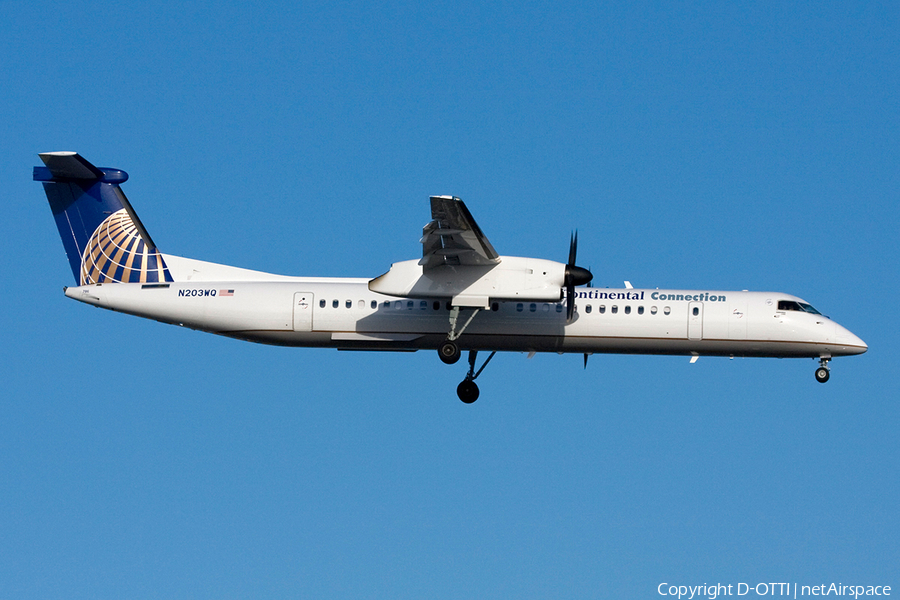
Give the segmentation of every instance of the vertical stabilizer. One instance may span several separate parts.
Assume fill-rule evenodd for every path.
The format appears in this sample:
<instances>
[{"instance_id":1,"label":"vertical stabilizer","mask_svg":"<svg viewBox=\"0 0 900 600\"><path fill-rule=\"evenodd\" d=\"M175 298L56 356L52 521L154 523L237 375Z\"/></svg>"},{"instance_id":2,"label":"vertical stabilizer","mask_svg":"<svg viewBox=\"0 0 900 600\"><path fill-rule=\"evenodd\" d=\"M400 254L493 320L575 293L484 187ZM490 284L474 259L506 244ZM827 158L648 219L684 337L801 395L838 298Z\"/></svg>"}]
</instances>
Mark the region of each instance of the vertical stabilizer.
<instances>
[{"instance_id":1,"label":"vertical stabilizer","mask_svg":"<svg viewBox=\"0 0 900 600\"><path fill-rule=\"evenodd\" d=\"M34 168L33 179L42 182L68 258L78 285L87 285L96 283L133 282L150 283L173 281L165 262L119 186L129 178L126 172L117 169L97 168L75 152L52 152L38 154L46 166Z\"/></svg>"}]
</instances>

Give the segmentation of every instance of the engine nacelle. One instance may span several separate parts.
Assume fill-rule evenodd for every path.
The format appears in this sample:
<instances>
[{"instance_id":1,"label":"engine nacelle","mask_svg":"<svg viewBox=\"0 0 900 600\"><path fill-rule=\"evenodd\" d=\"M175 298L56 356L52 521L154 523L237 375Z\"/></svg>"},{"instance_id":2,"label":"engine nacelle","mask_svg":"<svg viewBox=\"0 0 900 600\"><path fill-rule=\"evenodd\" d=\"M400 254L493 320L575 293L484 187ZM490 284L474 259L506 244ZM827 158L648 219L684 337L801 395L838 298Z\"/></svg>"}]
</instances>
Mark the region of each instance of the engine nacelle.
<instances>
[{"instance_id":1,"label":"engine nacelle","mask_svg":"<svg viewBox=\"0 0 900 600\"><path fill-rule=\"evenodd\" d=\"M515 300L537 302L557 302L561 300L565 279L565 264L542 259L502 256L497 264L478 266L443 265L426 270L415 260L404 261L393 264L388 272L370 281L368 286L371 291L392 296L420 298L447 298L454 306L488 308L492 300Z\"/></svg>"}]
</instances>

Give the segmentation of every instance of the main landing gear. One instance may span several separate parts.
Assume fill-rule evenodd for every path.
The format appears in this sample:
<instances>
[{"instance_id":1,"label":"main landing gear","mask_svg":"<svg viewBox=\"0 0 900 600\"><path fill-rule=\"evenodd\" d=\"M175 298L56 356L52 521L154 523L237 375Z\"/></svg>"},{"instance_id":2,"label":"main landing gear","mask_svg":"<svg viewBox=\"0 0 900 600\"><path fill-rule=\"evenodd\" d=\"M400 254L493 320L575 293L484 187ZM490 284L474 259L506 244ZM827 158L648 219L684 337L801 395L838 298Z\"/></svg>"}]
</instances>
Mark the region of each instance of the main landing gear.
<instances>
[{"instance_id":1,"label":"main landing gear","mask_svg":"<svg viewBox=\"0 0 900 600\"><path fill-rule=\"evenodd\" d=\"M441 344L438 350L441 361L447 364L455 364L460 359L461 353L456 341L472 321L480 309L476 308L457 333L456 328L460 311L460 307L454 305L451 309L449 319L450 325L450 329L447 340Z\"/></svg>"},{"instance_id":2,"label":"main landing gear","mask_svg":"<svg viewBox=\"0 0 900 600\"><path fill-rule=\"evenodd\" d=\"M461 307L453 306L450 311L449 320L450 329L447 339L438 348L439 358L446 364L455 364L461 358L461 351L456 341L472 321L480 309L475 307L472 313L457 332L457 324ZM474 380L478 377L496 353L492 353L476 373L475 368L477 351L470 349L468 358L469 369L465 379L457 386L457 394L461 401L468 404L475 402L479 396L479 389Z\"/></svg>"},{"instance_id":3,"label":"main landing gear","mask_svg":"<svg viewBox=\"0 0 900 600\"><path fill-rule=\"evenodd\" d=\"M455 341L447 340L441 344L438 350L439 356L442 362L446 364L454 364L460 360L461 352Z\"/></svg>"},{"instance_id":4,"label":"main landing gear","mask_svg":"<svg viewBox=\"0 0 900 600\"><path fill-rule=\"evenodd\" d=\"M827 364L831 358L822 356L824 357L820 357L820 366L816 369L815 374L816 380L821 383L824 383L828 381L830 377L830 372L827 366Z\"/></svg>"},{"instance_id":5,"label":"main landing gear","mask_svg":"<svg viewBox=\"0 0 900 600\"><path fill-rule=\"evenodd\" d=\"M476 373L475 368L477 351L471 350L468 357L469 369L465 379L457 386L457 394L461 401L467 404L471 404L477 400L479 396L479 389L474 380L478 377L496 353L496 351L492 351L481 367Z\"/></svg>"}]
</instances>

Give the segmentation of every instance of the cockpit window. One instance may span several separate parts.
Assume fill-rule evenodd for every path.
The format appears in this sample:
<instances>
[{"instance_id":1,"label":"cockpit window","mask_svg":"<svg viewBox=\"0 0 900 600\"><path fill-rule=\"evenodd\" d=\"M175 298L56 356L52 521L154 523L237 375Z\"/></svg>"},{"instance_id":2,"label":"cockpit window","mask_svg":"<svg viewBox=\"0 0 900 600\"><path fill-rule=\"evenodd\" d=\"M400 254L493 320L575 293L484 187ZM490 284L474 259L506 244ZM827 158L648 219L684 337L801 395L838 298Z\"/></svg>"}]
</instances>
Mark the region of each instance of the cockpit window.
<instances>
[{"instance_id":1,"label":"cockpit window","mask_svg":"<svg viewBox=\"0 0 900 600\"><path fill-rule=\"evenodd\" d=\"M778 311L794 311L805 312L817 315L821 314L820 312L810 305L806 303L786 300L780 300L778 303Z\"/></svg>"},{"instance_id":2,"label":"cockpit window","mask_svg":"<svg viewBox=\"0 0 900 600\"><path fill-rule=\"evenodd\" d=\"M778 311L786 311L791 310L798 311L800 310L799 303L792 301L782 300L778 302Z\"/></svg>"},{"instance_id":3,"label":"cockpit window","mask_svg":"<svg viewBox=\"0 0 900 600\"><path fill-rule=\"evenodd\" d=\"M806 312L817 315L821 315L821 313L809 304L800 302L799 304L801 308L804 312Z\"/></svg>"}]
</instances>

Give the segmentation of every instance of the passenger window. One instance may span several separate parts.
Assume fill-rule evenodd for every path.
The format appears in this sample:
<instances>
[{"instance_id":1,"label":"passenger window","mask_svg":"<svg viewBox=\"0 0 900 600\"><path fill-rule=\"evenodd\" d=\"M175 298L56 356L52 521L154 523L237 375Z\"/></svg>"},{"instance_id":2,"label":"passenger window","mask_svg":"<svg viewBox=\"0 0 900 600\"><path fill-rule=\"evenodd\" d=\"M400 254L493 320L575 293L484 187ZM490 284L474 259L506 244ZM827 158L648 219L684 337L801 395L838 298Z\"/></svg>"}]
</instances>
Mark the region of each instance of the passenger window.
<instances>
[{"instance_id":1,"label":"passenger window","mask_svg":"<svg viewBox=\"0 0 900 600\"><path fill-rule=\"evenodd\" d=\"M499 311L499 304L495 302L491 304L491 310L495 312Z\"/></svg>"},{"instance_id":2,"label":"passenger window","mask_svg":"<svg viewBox=\"0 0 900 600\"><path fill-rule=\"evenodd\" d=\"M357 304L359 309L364 309L365 307L365 301L363 300L358 300Z\"/></svg>"},{"instance_id":3,"label":"passenger window","mask_svg":"<svg viewBox=\"0 0 900 600\"><path fill-rule=\"evenodd\" d=\"M542 312L549 312L549 304L543 304L542 307Z\"/></svg>"},{"instance_id":4,"label":"passenger window","mask_svg":"<svg viewBox=\"0 0 900 600\"><path fill-rule=\"evenodd\" d=\"M656 306L652 306L650 310L650 311L652 315L656 315L658 311L658 310Z\"/></svg>"},{"instance_id":5,"label":"passenger window","mask_svg":"<svg viewBox=\"0 0 900 600\"><path fill-rule=\"evenodd\" d=\"M370 306L372 309L376 309L377 307L377 301L373 300L372 299Z\"/></svg>"},{"instance_id":6,"label":"passenger window","mask_svg":"<svg viewBox=\"0 0 900 600\"><path fill-rule=\"evenodd\" d=\"M433 310L439 310L440 308L440 302L438 301L434 301L433 304Z\"/></svg>"},{"instance_id":7,"label":"passenger window","mask_svg":"<svg viewBox=\"0 0 900 600\"><path fill-rule=\"evenodd\" d=\"M624 309L625 314L630 314L631 312L631 306L629 305L627 306L625 306Z\"/></svg>"},{"instance_id":8,"label":"passenger window","mask_svg":"<svg viewBox=\"0 0 900 600\"><path fill-rule=\"evenodd\" d=\"M562 304L556 304L556 311L557 313L561 313L563 309L563 308Z\"/></svg>"},{"instance_id":9,"label":"passenger window","mask_svg":"<svg viewBox=\"0 0 900 600\"><path fill-rule=\"evenodd\" d=\"M332 304L333 308L338 308L339 306L339 300L335 299Z\"/></svg>"},{"instance_id":10,"label":"passenger window","mask_svg":"<svg viewBox=\"0 0 900 600\"><path fill-rule=\"evenodd\" d=\"M604 314L606 312L606 308L605 305L600 305L598 309L598 310L600 314Z\"/></svg>"},{"instance_id":11,"label":"passenger window","mask_svg":"<svg viewBox=\"0 0 900 600\"><path fill-rule=\"evenodd\" d=\"M407 308L409 309L413 309L414 307L414 301L410 301L407 301Z\"/></svg>"},{"instance_id":12,"label":"passenger window","mask_svg":"<svg viewBox=\"0 0 900 600\"><path fill-rule=\"evenodd\" d=\"M425 310L427 309L427 301L423 301L425 300L421 301L420 302L420 309Z\"/></svg>"},{"instance_id":13,"label":"passenger window","mask_svg":"<svg viewBox=\"0 0 900 600\"><path fill-rule=\"evenodd\" d=\"M671 308L667 306L665 307L664 307L663 311L665 315L669 315L671 312Z\"/></svg>"},{"instance_id":14,"label":"passenger window","mask_svg":"<svg viewBox=\"0 0 900 600\"><path fill-rule=\"evenodd\" d=\"M348 309L352 307L352 300L346 300L345 303L346 308L348 308Z\"/></svg>"},{"instance_id":15,"label":"passenger window","mask_svg":"<svg viewBox=\"0 0 900 600\"><path fill-rule=\"evenodd\" d=\"M615 305L614 304L611 308L611 313L613 314L617 314L618 311L618 307Z\"/></svg>"},{"instance_id":16,"label":"passenger window","mask_svg":"<svg viewBox=\"0 0 900 600\"><path fill-rule=\"evenodd\" d=\"M693 315L694 316L698 316L700 312L698 307L694 307L692 311Z\"/></svg>"},{"instance_id":17,"label":"passenger window","mask_svg":"<svg viewBox=\"0 0 900 600\"><path fill-rule=\"evenodd\" d=\"M319 303L320 308L324 308L326 306L326 302L325 299L321 299Z\"/></svg>"},{"instance_id":18,"label":"passenger window","mask_svg":"<svg viewBox=\"0 0 900 600\"><path fill-rule=\"evenodd\" d=\"M589 304L585 306L585 311L588 315L589 314L592 312L592 305Z\"/></svg>"},{"instance_id":19,"label":"passenger window","mask_svg":"<svg viewBox=\"0 0 900 600\"><path fill-rule=\"evenodd\" d=\"M530 310L530 312L536 312L537 305L535 303L531 303L529 308Z\"/></svg>"},{"instance_id":20,"label":"passenger window","mask_svg":"<svg viewBox=\"0 0 900 600\"><path fill-rule=\"evenodd\" d=\"M394 306L396 310L398 310L402 309L402 302L400 301L395 301Z\"/></svg>"},{"instance_id":21,"label":"passenger window","mask_svg":"<svg viewBox=\"0 0 900 600\"><path fill-rule=\"evenodd\" d=\"M517 303L517 304L516 308L517 312L522 312L524 307L522 303Z\"/></svg>"},{"instance_id":22,"label":"passenger window","mask_svg":"<svg viewBox=\"0 0 900 600\"><path fill-rule=\"evenodd\" d=\"M644 308L643 306L639 306L638 309L638 313L639 315L643 315L644 313Z\"/></svg>"}]
</instances>

